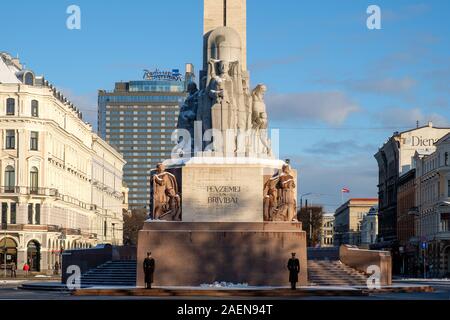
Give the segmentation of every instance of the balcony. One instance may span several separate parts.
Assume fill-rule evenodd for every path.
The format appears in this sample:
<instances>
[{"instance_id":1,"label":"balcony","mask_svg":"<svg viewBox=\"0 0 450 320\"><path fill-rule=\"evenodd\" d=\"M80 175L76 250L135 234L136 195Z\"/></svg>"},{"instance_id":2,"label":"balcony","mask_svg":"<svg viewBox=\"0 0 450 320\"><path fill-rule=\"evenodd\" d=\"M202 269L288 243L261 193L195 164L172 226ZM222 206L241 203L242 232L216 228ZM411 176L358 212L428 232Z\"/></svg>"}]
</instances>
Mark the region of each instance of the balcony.
<instances>
[{"instance_id":1,"label":"balcony","mask_svg":"<svg viewBox=\"0 0 450 320\"><path fill-rule=\"evenodd\" d=\"M58 190L53 188L44 188L34 187L12 186L3 186L1 187L0 188L0 194L4 193L5 194L27 195L49 196L58 196Z\"/></svg>"},{"instance_id":2,"label":"balcony","mask_svg":"<svg viewBox=\"0 0 450 320\"><path fill-rule=\"evenodd\" d=\"M0 189L0 193L17 194L18 194L20 189L19 187L11 186L1 186Z\"/></svg>"}]
</instances>

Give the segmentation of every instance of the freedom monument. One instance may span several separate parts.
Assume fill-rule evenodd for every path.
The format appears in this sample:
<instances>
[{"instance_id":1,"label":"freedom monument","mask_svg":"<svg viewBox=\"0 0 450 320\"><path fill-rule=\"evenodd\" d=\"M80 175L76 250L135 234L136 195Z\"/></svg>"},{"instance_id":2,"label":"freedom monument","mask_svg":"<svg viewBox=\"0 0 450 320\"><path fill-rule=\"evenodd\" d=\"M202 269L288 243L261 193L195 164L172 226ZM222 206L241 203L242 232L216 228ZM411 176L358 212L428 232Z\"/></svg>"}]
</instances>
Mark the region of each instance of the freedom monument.
<instances>
[{"instance_id":1,"label":"freedom monument","mask_svg":"<svg viewBox=\"0 0 450 320\"><path fill-rule=\"evenodd\" d=\"M172 158L159 165L151 174L151 217L139 233L138 250L137 286L145 286L142 264L149 250L156 261L155 286L195 286L221 281L259 286L266 285L288 285L287 262L292 252L296 252L300 262L299 285L307 285L306 237L297 218L297 171L292 169L288 160L284 161L277 159L273 151L274 139L269 139L268 120L264 98L267 88L262 84L251 87L246 54L246 0L204 0L204 28L203 69L200 73L199 84L190 83L188 89L189 94L181 108L176 136L178 145L174 148Z\"/></svg>"}]
</instances>

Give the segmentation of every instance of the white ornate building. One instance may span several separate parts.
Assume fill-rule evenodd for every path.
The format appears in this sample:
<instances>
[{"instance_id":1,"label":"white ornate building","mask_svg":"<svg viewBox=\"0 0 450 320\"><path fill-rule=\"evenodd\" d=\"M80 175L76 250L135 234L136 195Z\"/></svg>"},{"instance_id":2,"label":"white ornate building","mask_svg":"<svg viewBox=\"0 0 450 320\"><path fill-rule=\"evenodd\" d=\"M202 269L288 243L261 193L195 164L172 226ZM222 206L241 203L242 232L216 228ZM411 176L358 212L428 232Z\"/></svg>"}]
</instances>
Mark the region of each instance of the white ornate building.
<instances>
[{"instance_id":1,"label":"white ornate building","mask_svg":"<svg viewBox=\"0 0 450 320\"><path fill-rule=\"evenodd\" d=\"M331 247L333 246L334 226L334 213L325 213L322 218L321 242L321 247Z\"/></svg>"},{"instance_id":2,"label":"white ornate building","mask_svg":"<svg viewBox=\"0 0 450 320\"><path fill-rule=\"evenodd\" d=\"M52 269L55 261L59 260L61 249L88 248L100 243L110 243L121 244L123 227L122 212L126 189L122 184L123 167L125 162L120 154L92 131L91 125L83 122L81 113L67 99L42 77L36 77L32 71L23 69L19 61L4 53L0 53L0 139L1 143L0 170L0 197L2 230L0 232L0 265L14 261L20 270L27 260L34 271L46 271Z\"/></svg>"},{"instance_id":3,"label":"white ornate building","mask_svg":"<svg viewBox=\"0 0 450 320\"><path fill-rule=\"evenodd\" d=\"M378 235L378 206L375 204L363 218L361 222L360 232L361 234L361 247L365 248L369 248L371 244L376 243Z\"/></svg>"},{"instance_id":4,"label":"white ornate building","mask_svg":"<svg viewBox=\"0 0 450 320\"><path fill-rule=\"evenodd\" d=\"M416 219L415 223L416 237L410 240L414 243L418 243L418 259L423 268L424 259L428 270L429 276L441 277L450 275L450 132L434 143L435 150L426 154L422 154L416 153L415 159L416 171L416 213Z\"/></svg>"}]
</instances>

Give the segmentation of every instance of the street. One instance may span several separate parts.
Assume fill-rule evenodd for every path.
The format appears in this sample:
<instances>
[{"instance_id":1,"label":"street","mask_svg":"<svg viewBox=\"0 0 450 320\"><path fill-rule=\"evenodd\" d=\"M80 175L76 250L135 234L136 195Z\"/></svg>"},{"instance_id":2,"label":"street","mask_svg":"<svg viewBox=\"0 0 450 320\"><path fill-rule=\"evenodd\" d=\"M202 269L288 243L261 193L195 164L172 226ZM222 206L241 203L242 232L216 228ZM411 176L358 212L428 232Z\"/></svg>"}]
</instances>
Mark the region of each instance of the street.
<instances>
[{"instance_id":1,"label":"street","mask_svg":"<svg viewBox=\"0 0 450 320\"><path fill-rule=\"evenodd\" d=\"M119 297L103 296L101 297L97 296L93 297L85 296L73 296L66 292L56 291L31 291L19 289L19 283L4 283L0 285L0 300L163 300L167 299L174 300L183 300L183 297L133 297L127 296ZM394 283L402 283L428 285L432 286L436 292L428 293L379 293L361 297L347 297L343 296L331 297L326 296L318 297L309 297L293 298L297 300L450 300L450 281L398 281ZM189 297L190 300L204 300L206 297ZM237 297L231 299L248 300L252 300L247 298L241 298ZM273 298L256 298L259 300L270 300Z\"/></svg>"}]
</instances>

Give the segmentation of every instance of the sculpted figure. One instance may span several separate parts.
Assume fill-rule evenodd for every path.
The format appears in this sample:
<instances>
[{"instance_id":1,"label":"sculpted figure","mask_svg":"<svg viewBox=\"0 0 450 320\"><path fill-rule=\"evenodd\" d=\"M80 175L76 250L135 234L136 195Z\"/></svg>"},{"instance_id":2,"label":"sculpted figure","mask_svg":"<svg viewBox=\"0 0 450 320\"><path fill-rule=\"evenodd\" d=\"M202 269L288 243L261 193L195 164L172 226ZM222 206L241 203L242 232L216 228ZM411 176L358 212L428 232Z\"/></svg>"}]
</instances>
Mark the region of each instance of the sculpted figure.
<instances>
[{"instance_id":1,"label":"sculpted figure","mask_svg":"<svg viewBox=\"0 0 450 320\"><path fill-rule=\"evenodd\" d=\"M244 100L245 112L245 119L246 123L245 125L245 129L249 129L252 128L252 94L249 87L248 80L246 79L242 79L242 84Z\"/></svg>"},{"instance_id":2,"label":"sculpted figure","mask_svg":"<svg viewBox=\"0 0 450 320\"><path fill-rule=\"evenodd\" d=\"M264 221L296 221L296 204L295 195L296 189L295 180L290 171L290 166L286 163L282 168L281 173L279 173L267 181L264 187Z\"/></svg>"},{"instance_id":3,"label":"sculpted figure","mask_svg":"<svg viewBox=\"0 0 450 320\"><path fill-rule=\"evenodd\" d=\"M235 107L234 111L236 114L236 127L233 127L239 130L247 130L246 98L244 92L244 83L242 74L242 70L238 61L237 61L230 64L230 73L233 80L233 88Z\"/></svg>"},{"instance_id":4,"label":"sculpted figure","mask_svg":"<svg viewBox=\"0 0 450 320\"><path fill-rule=\"evenodd\" d=\"M153 219L157 220L176 221L181 221L181 200L178 191L178 185L175 176L170 173L165 171L165 166L161 163L157 165L157 173L153 177Z\"/></svg>"},{"instance_id":5,"label":"sculpted figure","mask_svg":"<svg viewBox=\"0 0 450 320\"><path fill-rule=\"evenodd\" d=\"M188 84L187 91L189 95L188 96L180 109L180 112L178 120L178 128L180 128L188 130L191 136L191 145L193 144L194 134L194 122L197 118L198 102L199 96L197 87L196 83L192 82Z\"/></svg>"},{"instance_id":6,"label":"sculpted figure","mask_svg":"<svg viewBox=\"0 0 450 320\"><path fill-rule=\"evenodd\" d=\"M254 129L267 129L268 125L266 107L264 100L264 96L267 90L266 86L262 84L258 84L252 93L252 123Z\"/></svg>"},{"instance_id":7,"label":"sculpted figure","mask_svg":"<svg viewBox=\"0 0 450 320\"><path fill-rule=\"evenodd\" d=\"M286 212L287 217L287 221L296 221L296 206L295 193L296 187L294 178L291 173L291 170L289 164L285 164L282 168L282 173L280 176L277 187L279 191L278 196L279 194L279 201L280 209Z\"/></svg>"},{"instance_id":8,"label":"sculpted figure","mask_svg":"<svg viewBox=\"0 0 450 320\"><path fill-rule=\"evenodd\" d=\"M236 128L236 105L234 97L234 91L233 80L229 74L230 68L230 62L221 60L217 64L218 70L218 74L213 77L210 83L210 90L209 92L210 96L213 100L212 114L213 122L213 128L221 130L233 129Z\"/></svg>"},{"instance_id":9,"label":"sculpted figure","mask_svg":"<svg viewBox=\"0 0 450 320\"><path fill-rule=\"evenodd\" d=\"M276 212L278 207L278 195L277 184L279 179L278 174L277 176L270 178L266 183L264 187L264 201L263 205L264 211L264 221L273 221Z\"/></svg>"},{"instance_id":10,"label":"sculpted figure","mask_svg":"<svg viewBox=\"0 0 450 320\"><path fill-rule=\"evenodd\" d=\"M269 141L267 137L268 120L266 111L266 107L264 99L264 96L267 90L266 86L262 84L258 84L252 93L252 126L255 131L257 138L256 140L261 142L265 150L263 152L271 156L271 150ZM261 150L256 150L258 154ZM257 144L255 147L258 148Z\"/></svg>"},{"instance_id":11,"label":"sculpted figure","mask_svg":"<svg viewBox=\"0 0 450 320\"><path fill-rule=\"evenodd\" d=\"M201 90L198 93L198 97L197 101L198 105L196 121L201 121L202 123L203 132L212 128L211 111L212 103L208 93L209 88L207 88L207 76L203 76L201 80L200 85Z\"/></svg>"}]
</instances>

